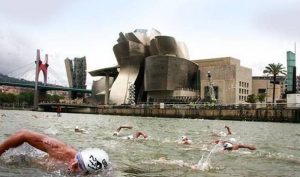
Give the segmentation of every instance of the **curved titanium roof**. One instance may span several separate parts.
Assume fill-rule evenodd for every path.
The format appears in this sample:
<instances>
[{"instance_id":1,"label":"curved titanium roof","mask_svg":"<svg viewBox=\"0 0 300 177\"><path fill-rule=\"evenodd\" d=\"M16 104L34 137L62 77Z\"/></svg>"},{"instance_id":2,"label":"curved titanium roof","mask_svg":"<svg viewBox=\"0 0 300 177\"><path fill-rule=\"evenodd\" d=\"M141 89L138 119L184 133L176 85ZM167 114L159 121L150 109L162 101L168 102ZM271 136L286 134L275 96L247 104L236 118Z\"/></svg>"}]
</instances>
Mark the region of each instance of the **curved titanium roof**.
<instances>
[{"instance_id":1,"label":"curved titanium roof","mask_svg":"<svg viewBox=\"0 0 300 177\"><path fill-rule=\"evenodd\" d=\"M99 69L92 71L91 71L88 73L92 76L106 76L107 73L110 77L115 77L117 76L119 72L118 73L118 68L120 68L120 66L113 66L115 67L111 67Z\"/></svg>"}]
</instances>

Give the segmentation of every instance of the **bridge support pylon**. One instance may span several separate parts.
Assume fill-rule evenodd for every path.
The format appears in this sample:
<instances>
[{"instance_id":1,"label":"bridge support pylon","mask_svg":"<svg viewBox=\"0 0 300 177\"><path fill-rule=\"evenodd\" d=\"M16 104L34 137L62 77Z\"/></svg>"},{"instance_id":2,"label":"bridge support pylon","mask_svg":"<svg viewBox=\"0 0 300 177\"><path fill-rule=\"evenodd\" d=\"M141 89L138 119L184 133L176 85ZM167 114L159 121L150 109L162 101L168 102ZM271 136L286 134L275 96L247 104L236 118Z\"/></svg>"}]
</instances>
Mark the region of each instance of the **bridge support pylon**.
<instances>
[{"instance_id":1,"label":"bridge support pylon","mask_svg":"<svg viewBox=\"0 0 300 177\"><path fill-rule=\"evenodd\" d=\"M38 108L39 97L38 84L39 74L42 70L44 77L44 85L47 85L47 69L49 65L48 64L48 56L46 53L45 58L45 63L43 64L41 60L40 54L40 50L38 48L37 53L37 55L35 63L36 63L36 68L35 83L34 100L34 109L37 110Z\"/></svg>"}]
</instances>

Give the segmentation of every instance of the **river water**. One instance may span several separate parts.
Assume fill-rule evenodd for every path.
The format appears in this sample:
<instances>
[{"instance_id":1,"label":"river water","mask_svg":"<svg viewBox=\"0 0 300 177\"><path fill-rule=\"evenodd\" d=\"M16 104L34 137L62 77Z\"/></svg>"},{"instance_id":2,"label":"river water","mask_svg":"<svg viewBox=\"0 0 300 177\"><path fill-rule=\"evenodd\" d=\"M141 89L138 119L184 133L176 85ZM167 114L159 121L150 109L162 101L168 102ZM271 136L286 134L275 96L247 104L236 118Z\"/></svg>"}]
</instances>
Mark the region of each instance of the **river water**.
<instances>
[{"instance_id":1,"label":"river water","mask_svg":"<svg viewBox=\"0 0 300 177\"><path fill-rule=\"evenodd\" d=\"M24 128L44 133L57 138L79 149L91 147L99 147L105 150L109 155L112 168L107 172L87 176L115 176L157 177L184 176L191 177L206 176L221 177L232 176L300 176L300 124L232 121L192 119L162 118L81 114L71 114L63 113L60 118L54 113L23 111L16 111L0 110L0 142L18 130ZM65 172L66 167L47 160L46 154L33 148L27 143L19 147L5 152L0 159L0 176L77 176L74 174L70 175ZM256 145L257 151L242 149L232 152L225 152L220 150L210 151L215 147L214 140L221 139L225 140L233 136L240 143ZM133 126L133 129L121 130L121 134L125 136L139 130L145 131L150 137L146 140L141 138L137 140L126 140L119 137L112 136L118 127L125 124ZM188 136L192 141L192 145L183 145L176 142L183 135ZM192 170L191 166L197 164L201 157L206 160L206 166ZM225 137L225 125L231 127L233 134ZM78 133L73 130L77 126L86 132Z\"/></svg>"}]
</instances>

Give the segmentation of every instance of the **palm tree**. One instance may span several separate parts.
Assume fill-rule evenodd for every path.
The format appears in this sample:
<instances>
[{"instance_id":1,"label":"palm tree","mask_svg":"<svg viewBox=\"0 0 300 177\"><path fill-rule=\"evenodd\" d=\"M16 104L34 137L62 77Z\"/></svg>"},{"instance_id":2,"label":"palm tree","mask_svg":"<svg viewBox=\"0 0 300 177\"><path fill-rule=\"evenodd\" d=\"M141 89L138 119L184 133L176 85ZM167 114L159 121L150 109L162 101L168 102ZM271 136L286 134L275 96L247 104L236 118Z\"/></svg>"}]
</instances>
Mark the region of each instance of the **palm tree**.
<instances>
[{"instance_id":1,"label":"palm tree","mask_svg":"<svg viewBox=\"0 0 300 177\"><path fill-rule=\"evenodd\" d=\"M269 75L273 75L273 94L272 101L274 104L275 95L275 91L276 77L280 74L286 75L286 71L284 70L285 68L281 65L283 64L277 63L279 64L272 63L270 65L269 63L267 67L266 65L264 72L263 70L263 73Z\"/></svg>"}]
</instances>

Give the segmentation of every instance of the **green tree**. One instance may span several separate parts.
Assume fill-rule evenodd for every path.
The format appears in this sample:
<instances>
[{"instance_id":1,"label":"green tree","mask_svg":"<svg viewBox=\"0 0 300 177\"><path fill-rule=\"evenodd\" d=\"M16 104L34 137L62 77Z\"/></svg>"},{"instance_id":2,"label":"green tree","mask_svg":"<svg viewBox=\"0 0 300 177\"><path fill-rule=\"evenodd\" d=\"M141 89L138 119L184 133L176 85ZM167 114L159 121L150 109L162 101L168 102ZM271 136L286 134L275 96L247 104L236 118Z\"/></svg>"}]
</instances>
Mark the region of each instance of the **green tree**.
<instances>
[{"instance_id":1,"label":"green tree","mask_svg":"<svg viewBox=\"0 0 300 177\"><path fill-rule=\"evenodd\" d=\"M246 102L251 103L256 103L257 101L257 96L256 98L255 94L250 94L252 95L248 95L247 100Z\"/></svg>"},{"instance_id":2,"label":"green tree","mask_svg":"<svg viewBox=\"0 0 300 177\"><path fill-rule=\"evenodd\" d=\"M277 63L279 64L272 63L270 65L269 63L267 67L266 65L264 72L263 70L263 73L269 75L273 75L273 94L272 101L274 104L275 98L275 91L276 77L281 74L286 75L286 73L285 68L281 65L283 64Z\"/></svg>"},{"instance_id":3,"label":"green tree","mask_svg":"<svg viewBox=\"0 0 300 177\"><path fill-rule=\"evenodd\" d=\"M63 99L63 97L58 95L53 95L47 94L46 97L46 101L53 102L54 102L58 103L60 99Z\"/></svg>"},{"instance_id":4,"label":"green tree","mask_svg":"<svg viewBox=\"0 0 300 177\"><path fill-rule=\"evenodd\" d=\"M9 93L5 96L7 96L7 101L5 102L11 103L15 103L16 101L16 95L12 94L13 93Z\"/></svg>"},{"instance_id":5,"label":"green tree","mask_svg":"<svg viewBox=\"0 0 300 177\"><path fill-rule=\"evenodd\" d=\"M265 93L261 93L257 95L257 98L260 103L263 103L261 102L265 101L267 94Z\"/></svg>"}]
</instances>

